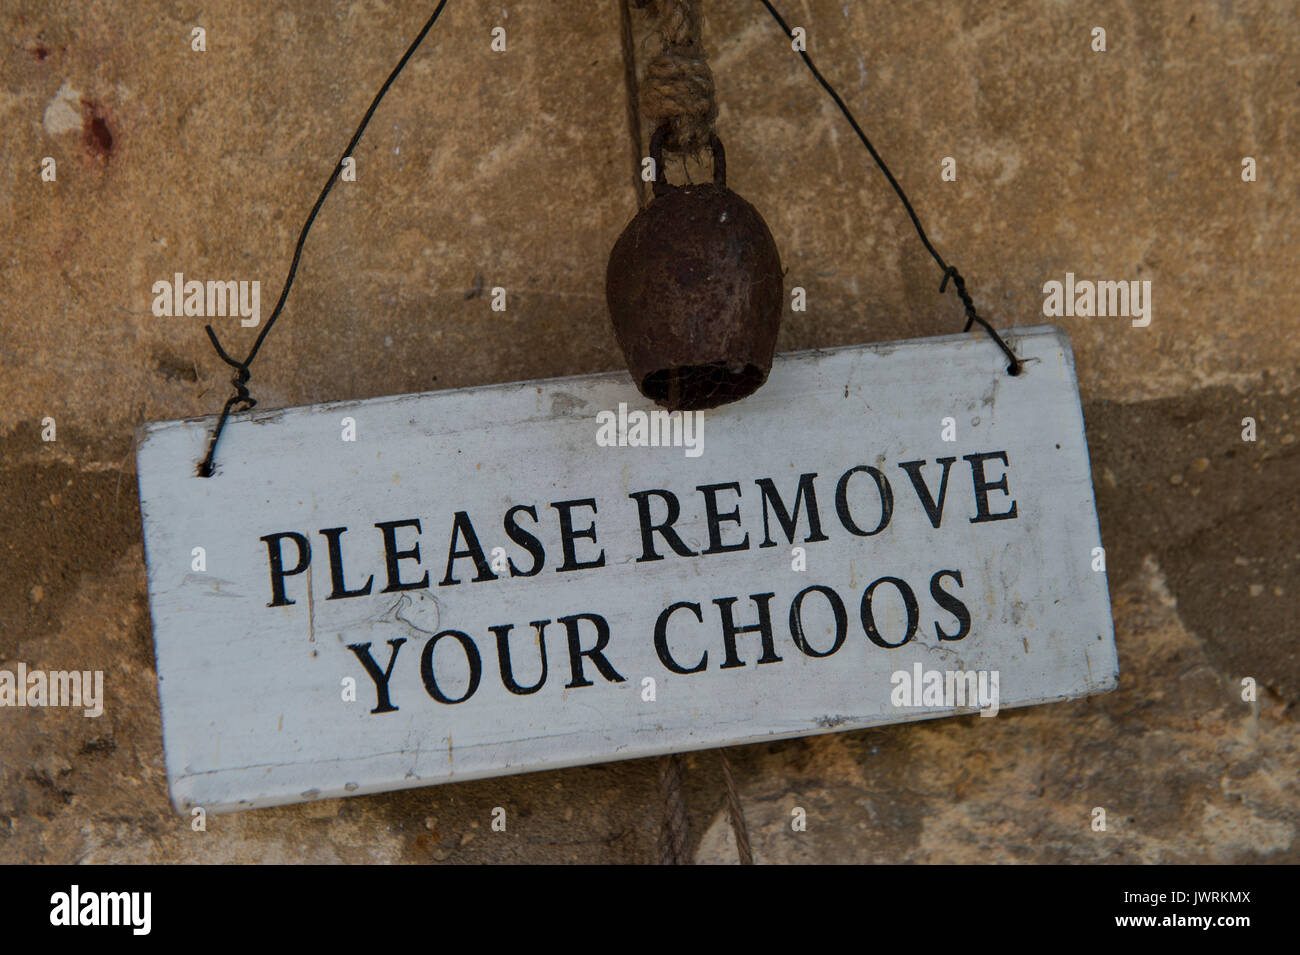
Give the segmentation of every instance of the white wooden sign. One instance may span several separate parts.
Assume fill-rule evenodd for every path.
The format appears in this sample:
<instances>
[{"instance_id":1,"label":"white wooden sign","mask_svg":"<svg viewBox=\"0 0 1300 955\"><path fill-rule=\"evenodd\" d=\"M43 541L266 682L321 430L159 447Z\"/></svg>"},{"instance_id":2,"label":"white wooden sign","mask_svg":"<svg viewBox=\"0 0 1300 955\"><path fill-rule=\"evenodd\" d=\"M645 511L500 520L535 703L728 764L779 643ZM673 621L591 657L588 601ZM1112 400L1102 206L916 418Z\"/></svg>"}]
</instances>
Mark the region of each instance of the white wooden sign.
<instances>
[{"instance_id":1,"label":"white wooden sign","mask_svg":"<svg viewBox=\"0 0 1300 955\"><path fill-rule=\"evenodd\" d=\"M958 336L796 354L779 359L767 384L747 400L696 416L655 416L622 372L254 413L227 426L212 479L196 477L213 419L166 422L141 429L138 466L167 768L174 806L218 812L803 735L1081 697L1115 686L1117 662L1083 423L1068 337L1046 326L1011 335L1027 372L1011 378L995 345L982 337Z\"/></svg>"}]
</instances>

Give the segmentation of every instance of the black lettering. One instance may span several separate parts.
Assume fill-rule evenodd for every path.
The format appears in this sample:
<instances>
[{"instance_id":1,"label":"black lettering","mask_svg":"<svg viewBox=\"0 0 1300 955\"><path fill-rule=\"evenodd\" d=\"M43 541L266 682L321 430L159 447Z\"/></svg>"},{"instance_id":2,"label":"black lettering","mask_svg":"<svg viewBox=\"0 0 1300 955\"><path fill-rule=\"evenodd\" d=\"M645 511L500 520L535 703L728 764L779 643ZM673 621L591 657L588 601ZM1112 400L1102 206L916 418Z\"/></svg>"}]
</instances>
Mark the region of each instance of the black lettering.
<instances>
[{"instance_id":1,"label":"black lettering","mask_svg":"<svg viewBox=\"0 0 1300 955\"><path fill-rule=\"evenodd\" d=\"M592 681L586 679L583 667L582 656L589 657L603 677L610 682L625 682L625 678L616 671L602 653L610 638L610 631L608 623L602 615L591 613L583 613L559 618L559 622L566 627L572 678L566 689L593 685ZM584 619L592 623L598 632L595 646L587 650L582 650L578 623Z\"/></svg>"},{"instance_id":2,"label":"black lettering","mask_svg":"<svg viewBox=\"0 0 1300 955\"><path fill-rule=\"evenodd\" d=\"M516 512L526 512L536 524L538 517L534 506L516 505L507 510L504 519L504 529L511 541L527 550L533 558L533 566L527 571L520 571L511 558L508 561L511 577L530 577L540 572L545 562L545 552L540 540L534 535L520 527L515 520Z\"/></svg>"},{"instance_id":3,"label":"black lettering","mask_svg":"<svg viewBox=\"0 0 1300 955\"><path fill-rule=\"evenodd\" d=\"M304 572L310 562L310 546L308 540L304 535L294 532L285 532L264 536L260 538L267 545L272 594L272 600L267 606L271 607L293 605L295 601L287 599L285 594L284 577ZM286 538L292 539L296 544L298 549L298 562L292 570L284 571L281 549L281 541Z\"/></svg>"},{"instance_id":4,"label":"black lettering","mask_svg":"<svg viewBox=\"0 0 1300 955\"><path fill-rule=\"evenodd\" d=\"M909 477L919 499L923 506L934 529L940 528L951 464L955 463L956 457L936 458L936 462L943 465L937 503L931 494L921 473L921 468L927 463L923 460L902 462L898 465L905 470Z\"/></svg>"},{"instance_id":5,"label":"black lettering","mask_svg":"<svg viewBox=\"0 0 1300 955\"><path fill-rule=\"evenodd\" d=\"M998 482L988 482L984 473L984 460L1000 459L1005 467L1009 468L1007 452L1001 451L966 455L962 458L970 462L972 471L972 479L977 508L977 515L969 520L972 523L986 522L1017 518L1017 505L1013 499L1009 511L994 514L990 512L987 498L989 490L997 490L1010 497L1006 472Z\"/></svg>"},{"instance_id":6,"label":"black lettering","mask_svg":"<svg viewBox=\"0 0 1300 955\"><path fill-rule=\"evenodd\" d=\"M734 510L721 515L718 510L717 492L723 490L732 490L740 497L740 487L738 483L731 483L697 486L697 490L704 494L710 546L701 553L708 554L731 552L749 549L749 536L747 532L742 541L724 545L721 540L720 522L741 523L738 507Z\"/></svg>"},{"instance_id":7,"label":"black lettering","mask_svg":"<svg viewBox=\"0 0 1300 955\"><path fill-rule=\"evenodd\" d=\"M881 577L872 583L865 591L861 602L860 613L861 622L869 639L878 646L889 649L900 647L912 640L917 632L919 611L914 593L904 580L893 577ZM905 638L897 643L887 643L876 628L872 607L872 598L876 587L883 583L889 583L895 586L903 598L907 614L907 626Z\"/></svg>"},{"instance_id":8,"label":"black lettering","mask_svg":"<svg viewBox=\"0 0 1300 955\"><path fill-rule=\"evenodd\" d=\"M836 652L843 644L847 635L847 612L842 600L833 589L820 585L814 585L806 588L796 595L790 609L789 622L792 639L798 649L808 656L816 658L827 657ZM812 592L818 592L824 595L831 607L835 620L836 629L834 641L829 649L823 652L815 650L808 641L801 619L802 604L805 596Z\"/></svg>"},{"instance_id":9,"label":"black lettering","mask_svg":"<svg viewBox=\"0 0 1300 955\"><path fill-rule=\"evenodd\" d=\"M593 514L597 513L596 503L594 499L577 500L553 503L551 505L559 514L564 563L556 570L562 572L601 567L605 566L605 555L602 549L598 558L588 561L578 561L576 557L575 538L586 538L596 543L596 532L594 522L586 529L575 531L572 525L571 509L575 507L591 507Z\"/></svg>"},{"instance_id":10,"label":"black lettering","mask_svg":"<svg viewBox=\"0 0 1300 955\"><path fill-rule=\"evenodd\" d=\"M541 675L532 687L522 687L514 680L509 644L509 636L512 626L508 624L488 628L496 635L499 663L503 683L508 691L517 695L528 695L537 691L543 686L547 677L548 669L545 641L545 628L551 621L543 620L529 623L536 631L536 641L539 649L541 665Z\"/></svg>"},{"instance_id":11,"label":"black lettering","mask_svg":"<svg viewBox=\"0 0 1300 955\"><path fill-rule=\"evenodd\" d=\"M954 595L948 593L941 586L942 577L952 577L959 588L963 586L962 572L955 570L940 570L932 576L930 587L932 597L941 607L953 615L958 620L958 630L952 636L935 624L936 635L940 641L955 641L963 638L970 633L971 618L969 611L965 604Z\"/></svg>"},{"instance_id":12,"label":"black lettering","mask_svg":"<svg viewBox=\"0 0 1300 955\"><path fill-rule=\"evenodd\" d=\"M628 496L637 501L639 522L643 550L643 554L636 562L657 561L665 558L654 549L653 534L658 532L678 556L699 556L686 545L675 531L673 525L680 515L680 505L676 496L670 491L659 489L653 489L633 493ZM656 495L665 501L667 506L667 516L663 522L656 524L652 522L649 503L650 495Z\"/></svg>"},{"instance_id":13,"label":"black lettering","mask_svg":"<svg viewBox=\"0 0 1300 955\"><path fill-rule=\"evenodd\" d=\"M481 660L475 644L467 634L454 630L444 630L431 637L426 644L422 653L420 669L422 679L429 695L440 703L453 704L463 702L473 695L479 685L481 674ZM450 698L443 693L436 680L433 663L433 654L437 642L447 636L453 637L463 646L469 666L469 679L467 688L463 696L457 699Z\"/></svg>"},{"instance_id":14,"label":"black lettering","mask_svg":"<svg viewBox=\"0 0 1300 955\"><path fill-rule=\"evenodd\" d=\"M383 531L388 584L381 593L428 588L429 576L427 570L420 581L412 582L401 582L399 561L403 559L413 559L418 563L420 559L419 545L418 540L412 549L398 552L396 542L396 528L401 527L413 526L418 534L422 532L419 519L401 521L381 522L374 525Z\"/></svg>"},{"instance_id":15,"label":"black lettering","mask_svg":"<svg viewBox=\"0 0 1300 955\"><path fill-rule=\"evenodd\" d=\"M698 664L692 668L683 667L676 662L668 648L666 630L669 617L679 609L692 609L697 619L702 623L703 619L701 607L698 603L676 602L660 613L655 625L654 642L657 654L661 662L669 671L680 674L688 674L702 671L707 667L708 651L704 651Z\"/></svg>"},{"instance_id":16,"label":"black lettering","mask_svg":"<svg viewBox=\"0 0 1300 955\"><path fill-rule=\"evenodd\" d=\"M459 511L454 514L453 526L445 577L439 586L457 585L460 581L453 577L454 564L457 559L468 557L473 560L477 572L473 582L479 582L498 579L492 572L467 512ZM467 545L465 549L457 549L457 543L463 537Z\"/></svg>"},{"instance_id":17,"label":"black lettering","mask_svg":"<svg viewBox=\"0 0 1300 955\"><path fill-rule=\"evenodd\" d=\"M888 524L892 515L893 503L892 489L886 477L878 469L868 466L856 466L843 474L837 483L836 494L836 510L840 520L846 530L857 536L872 536L881 532ZM848 508L847 489L849 478L857 472L868 472L875 481L881 502L881 517L876 529L869 531L864 531L855 523Z\"/></svg>"},{"instance_id":18,"label":"black lettering","mask_svg":"<svg viewBox=\"0 0 1300 955\"><path fill-rule=\"evenodd\" d=\"M806 499L808 512L809 533L805 543L827 541L828 537L822 533L818 508L813 482L817 473L805 473L800 476L792 512L785 507L772 479L766 478L759 479L755 482L760 487L763 512L764 539L760 547L777 546L777 542L770 537L768 507L770 502L776 518L786 536L789 543L793 544L800 511Z\"/></svg>"},{"instance_id":19,"label":"black lettering","mask_svg":"<svg viewBox=\"0 0 1300 955\"><path fill-rule=\"evenodd\" d=\"M377 699L377 706L369 712L376 714L395 711L400 709L389 701L389 681L401 645L406 642L406 638L397 638L386 641L391 648L389 661L386 669L381 671L370 653L371 643L353 644L347 646L357 657L375 684Z\"/></svg>"},{"instance_id":20,"label":"black lettering","mask_svg":"<svg viewBox=\"0 0 1300 955\"><path fill-rule=\"evenodd\" d=\"M347 530L346 526L323 529L318 532L327 538L332 585L332 591L327 599L331 600L366 595L371 592L373 581L373 573L362 588L354 590L348 590L345 584L345 578L342 561L340 540L341 534Z\"/></svg>"},{"instance_id":21,"label":"black lettering","mask_svg":"<svg viewBox=\"0 0 1300 955\"><path fill-rule=\"evenodd\" d=\"M732 607L739 599L734 597L716 599L712 602L719 607L723 629L724 646L726 657L721 669L740 667L746 665L738 656L736 645L736 635L746 633L759 632L763 653L757 663L762 664L780 662L782 658L775 653L769 605L774 593L766 593L749 596L758 605L759 617L758 624L741 627L735 625Z\"/></svg>"}]
</instances>

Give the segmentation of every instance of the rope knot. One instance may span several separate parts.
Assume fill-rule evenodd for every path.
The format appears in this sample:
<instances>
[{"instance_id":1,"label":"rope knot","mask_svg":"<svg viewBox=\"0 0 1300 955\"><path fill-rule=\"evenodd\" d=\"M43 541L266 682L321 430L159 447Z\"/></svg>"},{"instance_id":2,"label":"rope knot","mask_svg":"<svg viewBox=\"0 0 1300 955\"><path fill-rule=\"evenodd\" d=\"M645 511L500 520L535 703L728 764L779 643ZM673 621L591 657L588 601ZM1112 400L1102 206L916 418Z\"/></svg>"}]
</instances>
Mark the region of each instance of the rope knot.
<instances>
[{"instance_id":1,"label":"rope knot","mask_svg":"<svg viewBox=\"0 0 1300 955\"><path fill-rule=\"evenodd\" d=\"M697 3L692 0L638 0L638 7L652 6L661 40L661 50L647 64L642 107L656 127L666 123L670 128L667 145L671 151L696 155L711 143L717 114L713 76L706 59L701 37L701 18Z\"/></svg>"}]
</instances>

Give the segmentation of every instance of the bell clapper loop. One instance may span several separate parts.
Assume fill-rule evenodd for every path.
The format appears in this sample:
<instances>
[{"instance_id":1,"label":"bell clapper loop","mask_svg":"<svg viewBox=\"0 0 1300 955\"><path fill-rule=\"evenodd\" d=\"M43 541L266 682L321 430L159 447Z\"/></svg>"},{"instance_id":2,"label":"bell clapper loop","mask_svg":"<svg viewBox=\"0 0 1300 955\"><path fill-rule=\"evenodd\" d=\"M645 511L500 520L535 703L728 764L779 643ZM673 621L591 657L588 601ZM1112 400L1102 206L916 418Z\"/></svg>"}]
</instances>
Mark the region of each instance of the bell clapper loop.
<instances>
[{"instance_id":1,"label":"bell clapper loop","mask_svg":"<svg viewBox=\"0 0 1300 955\"><path fill-rule=\"evenodd\" d=\"M651 138L649 149L655 172L655 178L653 182L653 193L655 197L660 197L674 187L667 182L663 169L663 148L671 129L669 124L665 123L656 129ZM719 188L726 188L726 163L724 147L719 137L715 133L710 136L710 148L713 164L713 183Z\"/></svg>"}]
</instances>

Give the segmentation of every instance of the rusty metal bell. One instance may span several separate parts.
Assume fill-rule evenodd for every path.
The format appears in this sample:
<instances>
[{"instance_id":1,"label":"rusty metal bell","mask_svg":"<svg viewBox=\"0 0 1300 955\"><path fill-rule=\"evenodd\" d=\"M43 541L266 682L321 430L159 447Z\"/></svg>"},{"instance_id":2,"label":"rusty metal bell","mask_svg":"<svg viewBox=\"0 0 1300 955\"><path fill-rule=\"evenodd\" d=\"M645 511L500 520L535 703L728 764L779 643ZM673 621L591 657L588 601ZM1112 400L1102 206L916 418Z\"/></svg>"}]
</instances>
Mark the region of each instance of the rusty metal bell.
<instances>
[{"instance_id":1,"label":"rusty metal bell","mask_svg":"<svg viewBox=\"0 0 1300 955\"><path fill-rule=\"evenodd\" d=\"M606 296L613 327L629 369L641 393L670 410L704 410L744 398L764 384L772 364L784 301L783 273L774 239L756 208L726 187L725 153L719 139L711 139L714 182L681 186L668 185L662 174L662 149L668 126L655 132L650 148L656 174L653 201L630 222L613 247L606 274Z\"/></svg>"}]
</instances>

